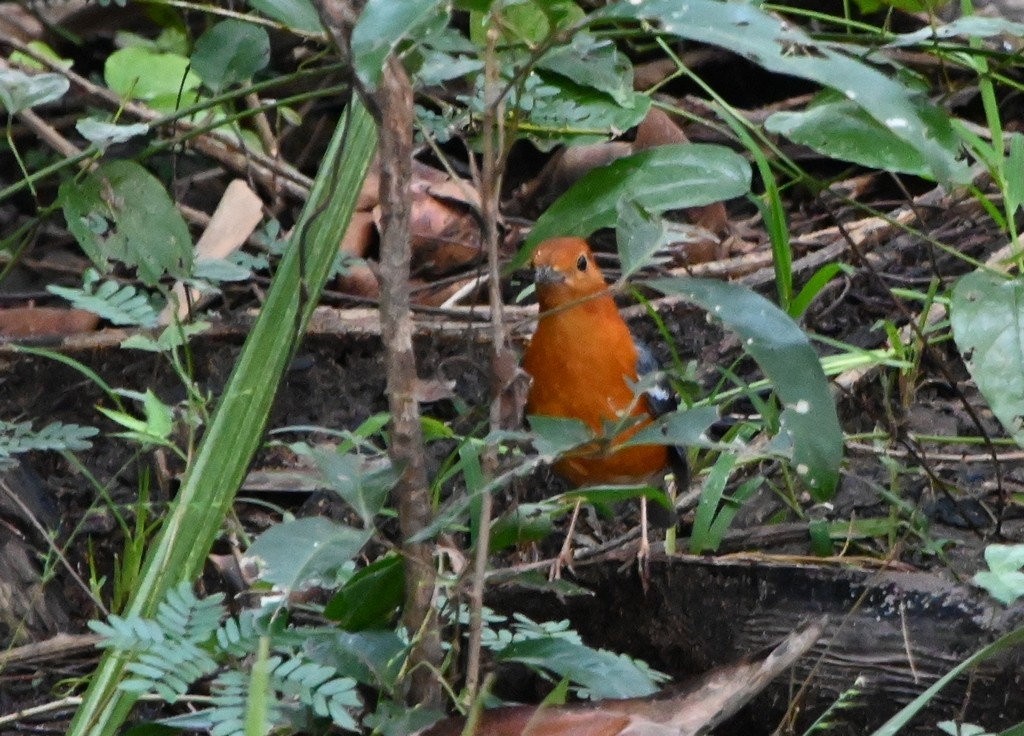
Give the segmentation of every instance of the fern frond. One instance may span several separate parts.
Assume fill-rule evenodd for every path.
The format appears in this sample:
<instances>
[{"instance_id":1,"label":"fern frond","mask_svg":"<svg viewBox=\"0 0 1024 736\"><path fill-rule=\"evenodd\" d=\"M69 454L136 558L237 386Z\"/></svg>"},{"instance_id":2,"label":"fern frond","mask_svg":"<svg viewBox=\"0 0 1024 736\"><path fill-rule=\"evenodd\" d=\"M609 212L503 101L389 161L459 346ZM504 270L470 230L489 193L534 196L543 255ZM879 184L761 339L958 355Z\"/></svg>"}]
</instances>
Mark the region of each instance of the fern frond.
<instances>
[{"instance_id":1,"label":"fern frond","mask_svg":"<svg viewBox=\"0 0 1024 736\"><path fill-rule=\"evenodd\" d=\"M72 288L49 285L47 290L69 301L74 307L94 313L116 325L124 326L157 327L159 314L150 295L130 285L121 285L114 281L101 281L97 272L91 269L85 275L82 288Z\"/></svg>"},{"instance_id":2,"label":"fern frond","mask_svg":"<svg viewBox=\"0 0 1024 736\"><path fill-rule=\"evenodd\" d=\"M110 615L106 623L98 621L88 621L88 627L104 638L96 646L103 648L114 648L123 650L127 652L144 652L167 641L162 629L156 622L135 616L125 618L117 615Z\"/></svg>"},{"instance_id":3,"label":"fern frond","mask_svg":"<svg viewBox=\"0 0 1024 736\"><path fill-rule=\"evenodd\" d=\"M271 686L283 693L297 697L301 704L312 708L318 716L330 718L337 727L354 731L359 727L349 710L361 707L355 680L340 676L335 668L308 660L305 656L300 655L277 664L271 658Z\"/></svg>"},{"instance_id":4,"label":"fern frond","mask_svg":"<svg viewBox=\"0 0 1024 736\"><path fill-rule=\"evenodd\" d=\"M158 605L155 619L167 634L181 640L203 643L209 640L218 629L223 612L223 594L215 594L200 600L194 593L189 583L183 583L168 592L166 598Z\"/></svg>"},{"instance_id":5,"label":"fern frond","mask_svg":"<svg viewBox=\"0 0 1024 736\"><path fill-rule=\"evenodd\" d=\"M14 423L0 421L0 457L8 456L33 451L80 451L88 449L92 446L89 439L99 433L97 428L53 421L38 431L33 430L30 422Z\"/></svg>"},{"instance_id":6,"label":"fern frond","mask_svg":"<svg viewBox=\"0 0 1024 736\"><path fill-rule=\"evenodd\" d=\"M223 622L216 632L216 643L218 648L225 653L234 657L243 657L254 652L261 634L256 625L258 611L245 610L236 617L230 617Z\"/></svg>"},{"instance_id":7,"label":"fern frond","mask_svg":"<svg viewBox=\"0 0 1024 736\"><path fill-rule=\"evenodd\" d=\"M142 692L152 691L168 702L173 703L187 692L192 683L214 673L218 669L218 664L211 655L192 642L168 640L163 646L138 654L134 660L126 665L126 669L134 675L131 688L135 691Z\"/></svg>"}]
</instances>

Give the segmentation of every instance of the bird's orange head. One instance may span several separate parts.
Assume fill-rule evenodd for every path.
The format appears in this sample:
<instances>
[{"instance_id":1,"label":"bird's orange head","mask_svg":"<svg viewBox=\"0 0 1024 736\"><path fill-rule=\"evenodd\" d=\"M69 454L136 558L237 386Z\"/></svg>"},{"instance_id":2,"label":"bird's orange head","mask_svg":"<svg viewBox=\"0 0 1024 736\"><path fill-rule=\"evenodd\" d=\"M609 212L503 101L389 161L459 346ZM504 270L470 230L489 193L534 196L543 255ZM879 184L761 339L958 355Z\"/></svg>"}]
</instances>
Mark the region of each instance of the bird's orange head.
<instances>
[{"instance_id":1,"label":"bird's orange head","mask_svg":"<svg viewBox=\"0 0 1024 736\"><path fill-rule=\"evenodd\" d=\"M586 241L578 237L560 237L543 241L534 252L531 263L535 270L535 277L538 300L542 312L572 303L607 290L605 279Z\"/></svg>"}]
</instances>

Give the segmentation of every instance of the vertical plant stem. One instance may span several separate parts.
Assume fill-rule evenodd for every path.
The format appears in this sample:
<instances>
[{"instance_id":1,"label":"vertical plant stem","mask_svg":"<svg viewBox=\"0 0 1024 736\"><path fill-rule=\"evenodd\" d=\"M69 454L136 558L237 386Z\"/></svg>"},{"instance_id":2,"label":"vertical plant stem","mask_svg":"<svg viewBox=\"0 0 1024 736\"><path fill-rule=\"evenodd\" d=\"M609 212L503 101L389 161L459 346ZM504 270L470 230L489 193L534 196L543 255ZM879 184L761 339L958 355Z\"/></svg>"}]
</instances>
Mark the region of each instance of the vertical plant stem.
<instances>
[{"instance_id":1,"label":"vertical plant stem","mask_svg":"<svg viewBox=\"0 0 1024 736\"><path fill-rule=\"evenodd\" d=\"M417 375L414 349L409 279L411 256L410 231L410 191L412 152L413 104L411 83L399 60L392 55L387 62L381 86L374 96L379 106L380 200L382 204L381 263L381 320L385 346L388 394L391 416L389 452L394 465L403 470L395 487L403 541L413 537L432 523L432 511L418 401L415 394ZM433 670L442 658L434 602L435 574L432 543L402 541L405 575L405 603L403 622L410 634L417 635L411 659L412 667L408 693L409 704L436 703L440 701L440 687Z\"/></svg>"},{"instance_id":2,"label":"vertical plant stem","mask_svg":"<svg viewBox=\"0 0 1024 736\"><path fill-rule=\"evenodd\" d=\"M504 97L501 93L496 48L499 34L493 22L488 29L485 63L483 134L480 185L482 240L488 255L489 278L488 282L492 340L492 398L489 415L491 430L502 429L506 415L504 398L505 388L513 378L516 362L509 347L504 318L500 279L499 235L497 225L505 147L504 124ZM482 616L485 577L489 550L489 532L492 515L493 498L491 493L484 493L481 498L480 513L470 593L470 624L467 661L466 696L470 704L477 698L479 688L483 621ZM497 449L490 446L485 449L482 460L485 476L489 479L496 475L498 467Z\"/></svg>"},{"instance_id":3,"label":"vertical plant stem","mask_svg":"<svg viewBox=\"0 0 1024 736\"><path fill-rule=\"evenodd\" d=\"M413 340L414 327L411 313L409 276L411 259L410 220L414 108L411 83L399 59L393 53L387 58L379 88L368 91L353 74L353 84L377 123L379 148L379 200L381 204L380 282L381 290L380 316L384 344L390 419L389 455L393 465L402 471L393 489L398 508L405 576L405 600L402 622L414 641L408 665L410 676L404 684L406 702L412 705L435 705L441 703L441 688L436 673L442 658L439 630L434 602L436 575L431 542L408 542L429 525L433 518L418 400L416 396L417 371ZM322 21L345 58L352 62L350 38L362 4L356 0L317 0L316 5Z\"/></svg>"}]
</instances>

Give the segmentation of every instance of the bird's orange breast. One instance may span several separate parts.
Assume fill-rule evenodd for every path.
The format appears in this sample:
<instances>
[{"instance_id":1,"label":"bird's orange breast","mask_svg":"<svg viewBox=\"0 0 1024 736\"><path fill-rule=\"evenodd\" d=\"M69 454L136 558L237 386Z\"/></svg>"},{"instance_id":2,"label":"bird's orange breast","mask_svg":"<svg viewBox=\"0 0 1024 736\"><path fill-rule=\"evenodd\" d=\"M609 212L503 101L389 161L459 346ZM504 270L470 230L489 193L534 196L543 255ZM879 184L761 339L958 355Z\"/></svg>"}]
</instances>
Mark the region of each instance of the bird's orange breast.
<instances>
[{"instance_id":1,"label":"bird's orange breast","mask_svg":"<svg viewBox=\"0 0 1024 736\"><path fill-rule=\"evenodd\" d=\"M636 381L637 352L631 335L610 296L603 295L547 315L543 315L524 357L523 368L533 379L527 402L527 414L580 419L600 436L608 425L619 423L627 416L642 417L642 421L632 423L614 437L606 437L575 450L559 460L553 468L575 485L644 483L653 481L664 472L668 462L666 447L659 445L645 445L614 449L652 421L646 397L635 397L631 383Z\"/></svg>"}]
</instances>

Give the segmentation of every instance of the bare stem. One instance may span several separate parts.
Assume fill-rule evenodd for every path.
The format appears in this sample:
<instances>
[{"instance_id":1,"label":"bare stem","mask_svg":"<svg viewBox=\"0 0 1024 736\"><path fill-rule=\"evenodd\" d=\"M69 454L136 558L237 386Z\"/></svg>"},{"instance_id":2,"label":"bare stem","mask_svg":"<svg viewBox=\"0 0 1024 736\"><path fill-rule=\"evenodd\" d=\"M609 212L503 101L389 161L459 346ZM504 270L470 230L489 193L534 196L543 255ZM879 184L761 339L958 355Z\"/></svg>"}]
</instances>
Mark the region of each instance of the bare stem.
<instances>
[{"instance_id":1,"label":"bare stem","mask_svg":"<svg viewBox=\"0 0 1024 736\"><path fill-rule=\"evenodd\" d=\"M492 430L501 429L507 424L506 389L514 379L517 360L509 347L500 286L500 241L498 229L498 211L505 156L504 97L500 90L500 74L496 51L499 33L495 24L491 24L487 36L484 93L486 103L482 123L483 134L481 172L479 180L483 244L488 254L489 277L488 281L492 339L492 399L490 409L490 425ZM479 528L470 593L470 626L468 647L466 693L471 704L478 695L481 668L482 612L489 545L489 531L492 515L492 493L484 493L481 500ZM487 447L482 460L485 477L492 478L497 474L498 460L496 448Z\"/></svg>"},{"instance_id":2,"label":"bare stem","mask_svg":"<svg viewBox=\"0 0 1024 736\"><path fill-rule=\"evenodd\" d=\"M406 701L411 705L438 705L441 701L441 688L436 676L442 657L434 597L436 578L432 543L407 541L431 524L432 513L418 400L415 391L417 379L409 280L411 256L410 221L414 108L411 83L399 59L392 54L387 59L379 89L367 90L354 79L355 88L378 124L380 177L379 192L381 207L380 281L381 291L380 313L385 355L390 418L389 459L402 472L393 490L398 508L405 576L405 602L402 622L414 641L408 665L410 676L406 684ZM348 40L359 9L356 0L318 0L317 7L327 28L347 59L352 60Z\"/></svg>"}]
</instances>

